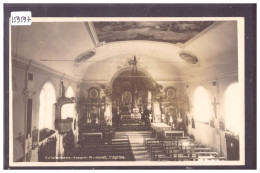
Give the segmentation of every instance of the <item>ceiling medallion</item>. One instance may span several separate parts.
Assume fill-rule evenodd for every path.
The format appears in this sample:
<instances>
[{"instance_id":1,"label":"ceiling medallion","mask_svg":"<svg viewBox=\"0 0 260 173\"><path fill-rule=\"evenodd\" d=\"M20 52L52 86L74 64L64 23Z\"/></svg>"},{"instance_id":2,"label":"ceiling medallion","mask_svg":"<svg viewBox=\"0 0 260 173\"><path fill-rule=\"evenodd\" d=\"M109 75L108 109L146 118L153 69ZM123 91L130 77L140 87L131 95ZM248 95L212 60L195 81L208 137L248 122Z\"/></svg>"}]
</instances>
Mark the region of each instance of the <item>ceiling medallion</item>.
<instances>
[{"instance_id":1,"label":"ceiling medallion","mask_svg":"<svg viewBox=\"0 0 260 173\"><path fill-rule=\"evenodd\" d=\"M97 98L98 96L98 91L96 89L92 89L90 92L90 97L93 98Z\"/></svg>"},{"instance_id":2,"label":"ceiling medallion","mask_svg":"<svg viewBox=\"0 0 260 173\"><path fill-rule=\"evenodd\" d=\"M81 63L82 63L94 56L96 53L95 51L87 51L87 52L80 54L74 61L74 65L77 66Z\"/></svg>"},{"instance_id":3,"label":"ceiling medallion","mask_svg":"<svg viewBox=\"0 0 260 173\"><path fill-rule=\"evenodd\" d=\"M183 52L179 54L180 58L181 58L188 63L193 64L197 64L198 62L198 58L196 56L186 52Z\"/></svg>"}]
</instances>

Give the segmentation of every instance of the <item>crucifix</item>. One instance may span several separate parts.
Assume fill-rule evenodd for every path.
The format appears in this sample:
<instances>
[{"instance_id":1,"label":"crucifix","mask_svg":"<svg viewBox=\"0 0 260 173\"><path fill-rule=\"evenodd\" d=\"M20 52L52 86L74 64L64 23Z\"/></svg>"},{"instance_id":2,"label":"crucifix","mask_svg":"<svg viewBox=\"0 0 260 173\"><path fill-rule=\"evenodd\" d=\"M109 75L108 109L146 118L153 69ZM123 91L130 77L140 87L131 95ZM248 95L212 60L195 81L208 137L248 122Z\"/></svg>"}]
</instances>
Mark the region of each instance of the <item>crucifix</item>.
<instances>
[{"instance_id":1,"label":"crucifix","mask_svg":"<svg viewBox=\"0 0 260 173\"><path fill-rule=\"evenodd\" d=\"M216 101L216 97L214 97L214 102L212 102L213 106L214 113L215 115L216 120L217 118L217 105L220 104L220 103Z\"/></svg>"}]
</instances>

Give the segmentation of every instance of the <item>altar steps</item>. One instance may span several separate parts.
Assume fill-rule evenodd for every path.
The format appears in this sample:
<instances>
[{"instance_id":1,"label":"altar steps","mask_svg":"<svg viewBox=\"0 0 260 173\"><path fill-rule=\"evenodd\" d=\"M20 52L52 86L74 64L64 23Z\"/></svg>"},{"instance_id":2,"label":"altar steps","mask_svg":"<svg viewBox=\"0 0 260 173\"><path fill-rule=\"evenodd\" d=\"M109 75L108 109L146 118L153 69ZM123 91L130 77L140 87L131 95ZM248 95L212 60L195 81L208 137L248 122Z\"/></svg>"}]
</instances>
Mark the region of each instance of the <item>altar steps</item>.
<instances>
[{"instance_id":1,"label":"altar steps","mask_svg":"<svg viewBox=\"0 0 260 173\"><path fill-rule=\"evenodd\" d=\"M135 160L133 154L128 136L126 135L116 135L111 141L110 143L83 143L80 147L76 147L65 153L65 155L68 159L64 161L133 161ZM73 158L80 158L80 160L76 160Z\"/></svg>"},{"instance_id":2,"label":"altar steps","mask_svg":"<svg viewBox=\"0 0 260 173\"><path fill-rule=\"evenodd\" d=\"M149 131L128 131L126 132L116 132L115 134L115 138L123 136L128 136L130 143L133 154L134 157L136 161L151 161L151 157L150 157L148 152L143 144L143 138L146 137L151 137L152 135L153 134Z\"/></svg>"}]
</instances>

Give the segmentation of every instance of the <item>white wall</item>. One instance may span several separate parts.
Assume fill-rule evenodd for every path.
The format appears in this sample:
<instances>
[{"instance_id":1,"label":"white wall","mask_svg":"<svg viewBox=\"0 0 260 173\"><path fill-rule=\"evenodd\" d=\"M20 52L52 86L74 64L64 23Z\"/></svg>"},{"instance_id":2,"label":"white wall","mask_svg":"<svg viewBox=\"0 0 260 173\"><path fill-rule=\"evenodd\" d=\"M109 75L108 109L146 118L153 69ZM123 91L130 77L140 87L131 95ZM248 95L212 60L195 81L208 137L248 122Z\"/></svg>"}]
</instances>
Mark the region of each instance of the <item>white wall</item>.
<instances>
[{"instance_id":1,"label":"white wall","mask_svg":"<svg viewBox=\"0 0 260 173\"><path fill-rule=\"evenodd\" d=\"M218 118L216 119L215 120L215 124L220 118L225 119L225 112L224 97L226 89L229 85L235 82L237 82L237 77L235 74L234 76L230 76L222 77L218 78L217 82L217 86L213 86L213 82L217 80L214 79L210 80L196 81L188 83L187 83L189 87L186 90L189 96L190 102L190 111L188 114L188 118L189 116L190 123L188 127L188 133L194 136L196 141L200 142L205 145L209 146L214 150L221 154L222 156L226 157L227 155L226 146L225 131L221 130L218 129L216 125L215 128L214 128L209 125L199 122L198 123L195 119L195 129L192 128L191 118L194 117L194 106L193 97L195 89L199 86L200 86L204 87L207 91L209 96L210 101L212 102L214 101L214 97L216 97L218 103L217 108L217 114Z\"/></svg>"},{"instance_id":2,"label":"white wall","mask_svg":"<svg viewBox=\"0 0 260 173\"><path fill-rule=\"evenodd\" d=\"M12 64L12 75L13 97L13 137L14 141L18 136L18 134L24 135L26 132L26 96L24 95L24 91L26 87L27 73L28 62L24 62L13 59ZM60 82L62 75L57 74L53 71L49 71L36 67L34 64L30 66L29 71L34 74L33 80L34 78L34 84L32 90L33 94L31 98L33 99L32 114L32 121L31 128L32 132L35 128L39 129L39 117L40 93L43 85L47 82L52 83L56 93L56 98L60 97ZM80 90L77 87L78 83L69 79L65 77L63 79L65 87L66 88L71 85L75 94ZM74 135L78 135L78 130L76 130ZM53 120L55 120L55 114L53 114ZM14 155L14 162L17 158ZM29 141L31 145L33 141ZM24 149L27 147L23 146L22 148ZM54 121L53 126L54 128Z\"/></svg>"}]
</instances>

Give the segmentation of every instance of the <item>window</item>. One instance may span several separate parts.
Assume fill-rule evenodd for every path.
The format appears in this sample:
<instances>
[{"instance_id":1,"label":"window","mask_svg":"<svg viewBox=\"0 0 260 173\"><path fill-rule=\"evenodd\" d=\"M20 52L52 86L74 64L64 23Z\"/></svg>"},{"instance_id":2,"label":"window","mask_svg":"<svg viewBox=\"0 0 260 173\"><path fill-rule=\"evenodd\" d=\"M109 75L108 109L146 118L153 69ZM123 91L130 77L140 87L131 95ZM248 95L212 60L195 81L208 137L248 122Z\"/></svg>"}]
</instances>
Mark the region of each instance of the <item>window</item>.
<instances>
[{"instance_id":1,"label":"window","mask_svg":"<svg viewBox=\"0 0 260 173\"><path fill-rule=\"evenodd\" d=\"M29 81L33 81L33 73L28 73L27 77Z\"/></svg>"},{"instance_id":2,"label":"window","mask_svg":"<svg viewBox=\"0 0 260 173\"><path fill-rule=\"evenodd\" d=\"M193 103L194 107L194 116L195 120L200 122L207 123L209 122L212 115L213 115L213 111L210 99L209 98L208 94L206 90L206 89L201 86L200 86L198 87L197 87L194 93Z\"/></svg>"},{"instance_id":3,"label":"window","mask_svg":"<svg viewBox=\"0 0 260 173\"><path fill-rule=\"evenodd\" d=\"M226 129L230 131L236 133L234 134L238 135L242 125L243 111L243 103L241 97L242 97L241 92L242 94L241 89L238 83L234 83L228 87L225 93L225 117Z\"/></svg>"},{"instance_id":4,"label":"window","mask_svg":"<svg viewBox=\"0 0 260 173\"><path fill-rule=\"evenodd\" d=\"M54 129L54 108L54 104L56 101L56 96L54 88L52 84L48 82L43 87L40 93L40 100L39 117L39 129L47 128L52 129Z\"/></svg>"},{"instance_id":5,"label":"window","mask_svg":"<svg viewBox=\"0 0 260 173\"><path fill-rule=\"evenodd\" d=\"M64 119L68 118L69 117L73 118L76 114L75 107L75 103L71 104L66 104L62 106L61 114L61 118ZM68 97L74 97L74 94L73 90L71 86L69 86L65 94L67 98Z\"/></svg>"}]
</instances>

